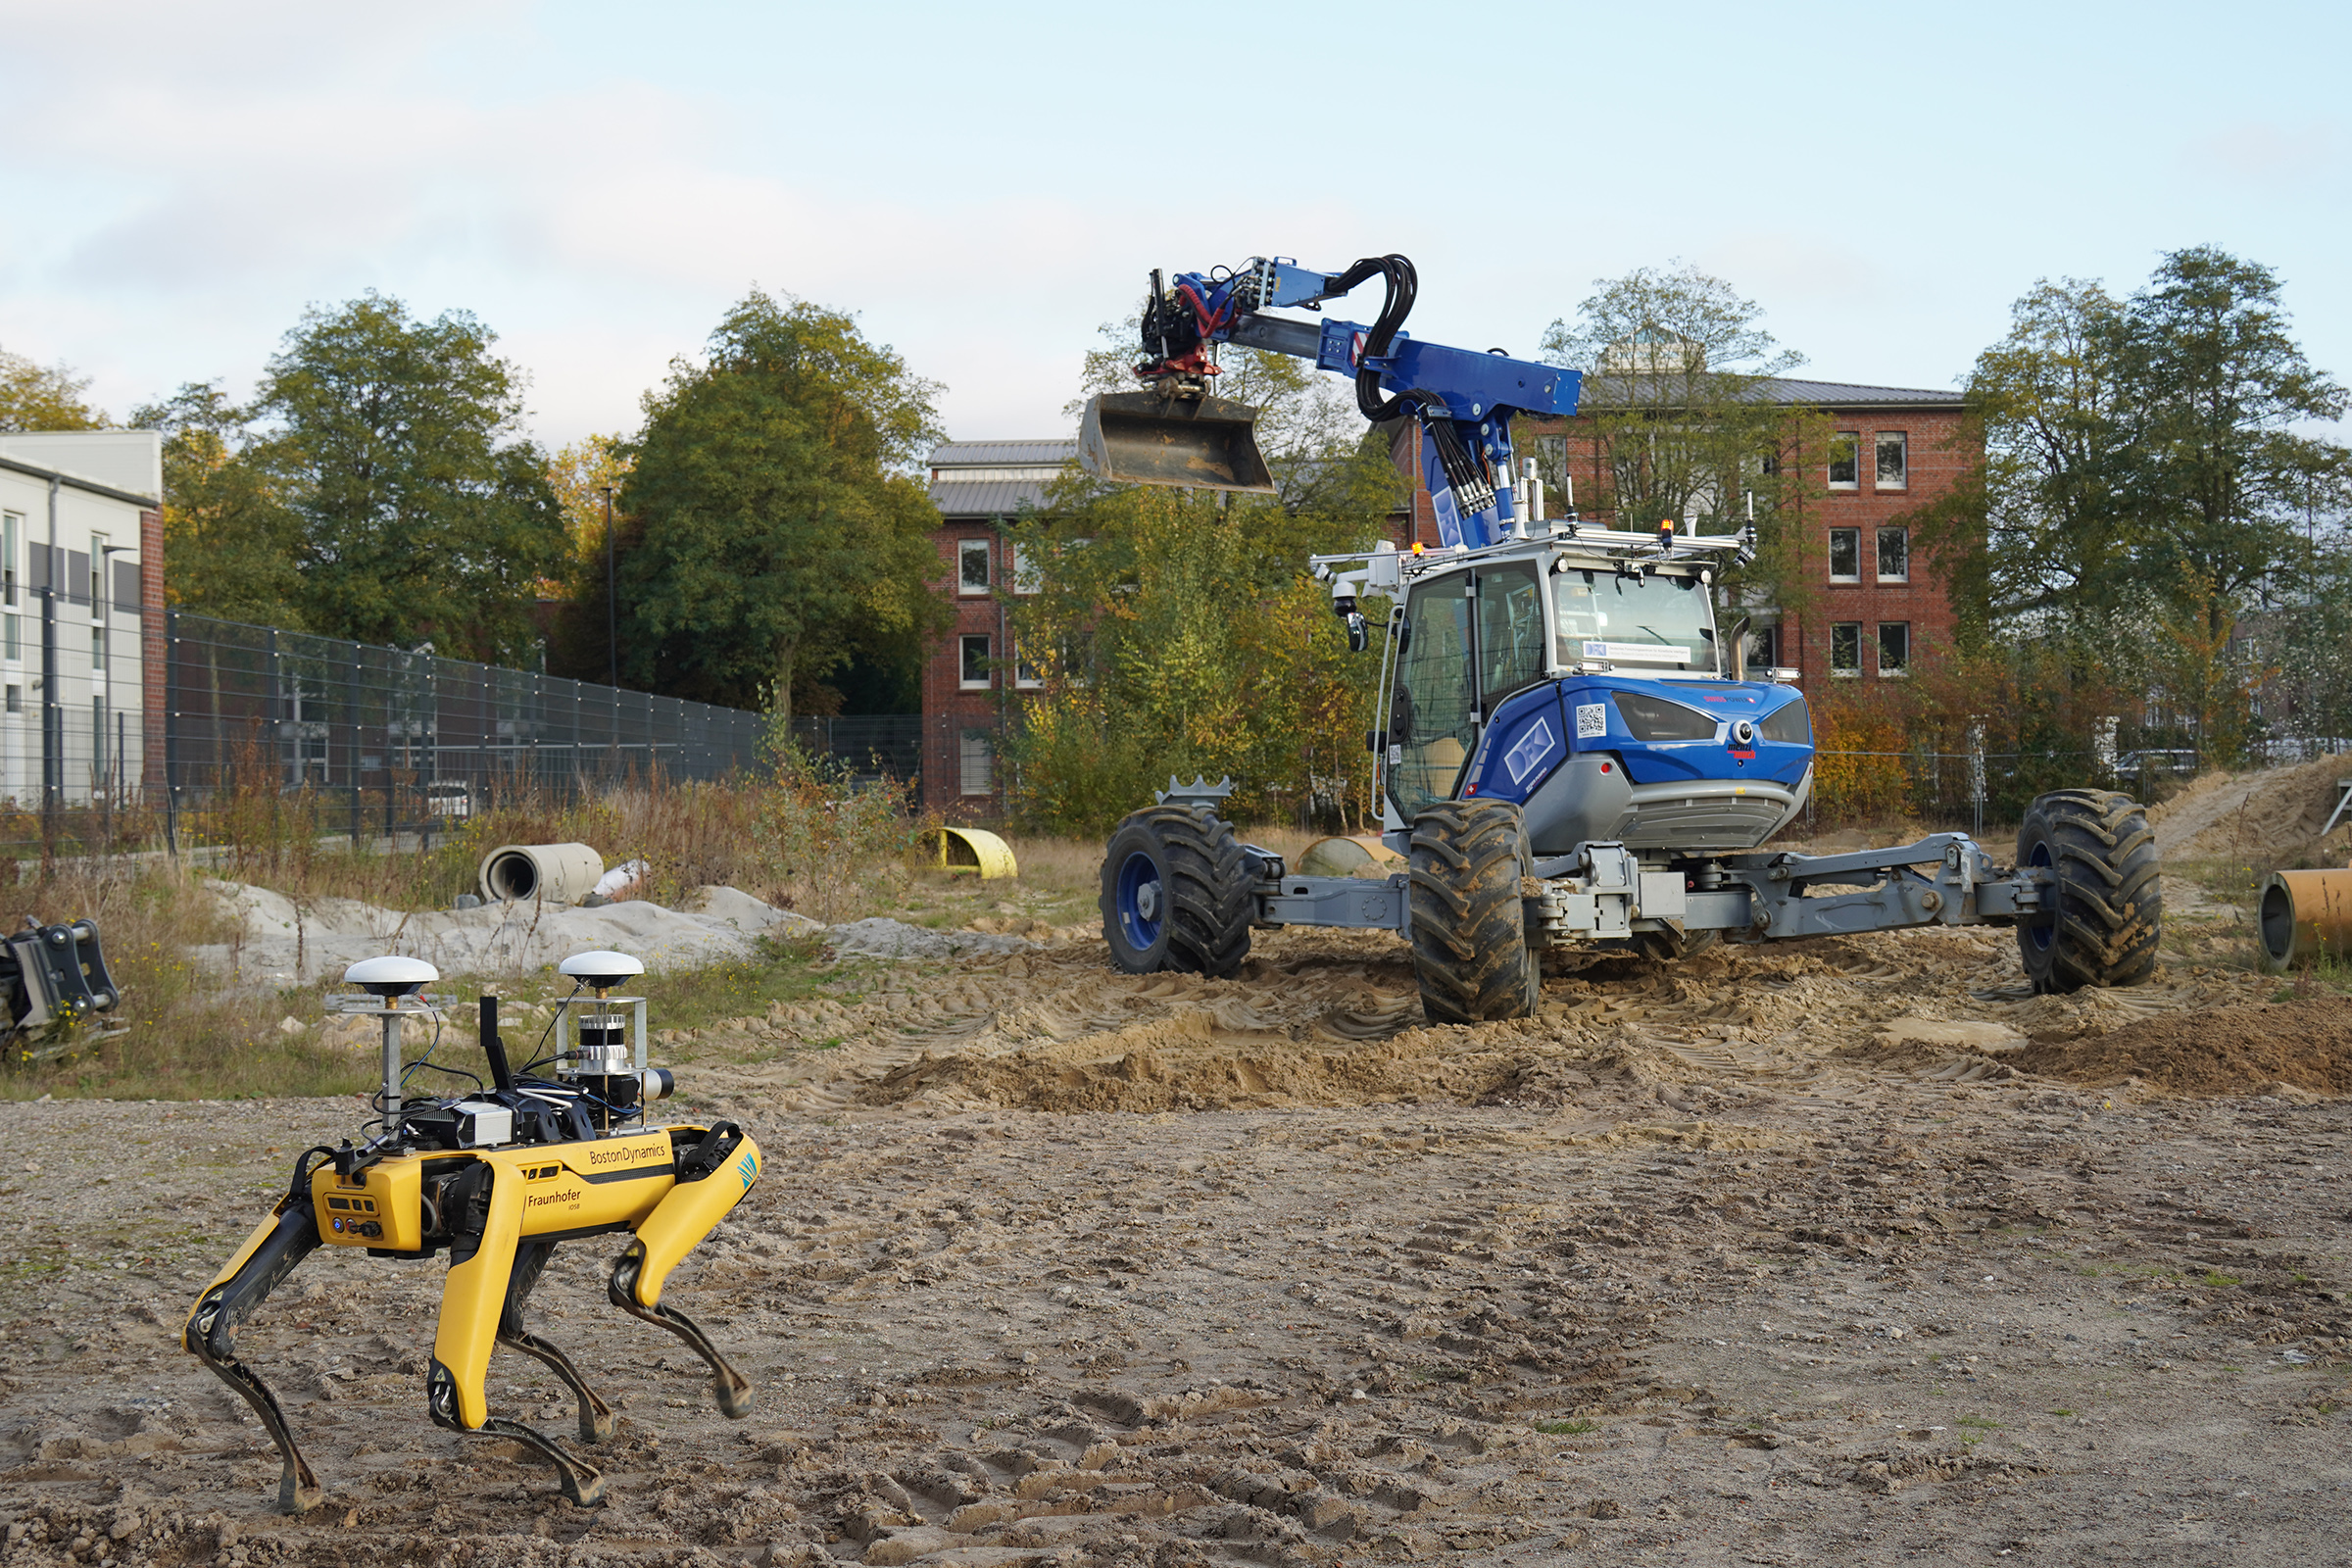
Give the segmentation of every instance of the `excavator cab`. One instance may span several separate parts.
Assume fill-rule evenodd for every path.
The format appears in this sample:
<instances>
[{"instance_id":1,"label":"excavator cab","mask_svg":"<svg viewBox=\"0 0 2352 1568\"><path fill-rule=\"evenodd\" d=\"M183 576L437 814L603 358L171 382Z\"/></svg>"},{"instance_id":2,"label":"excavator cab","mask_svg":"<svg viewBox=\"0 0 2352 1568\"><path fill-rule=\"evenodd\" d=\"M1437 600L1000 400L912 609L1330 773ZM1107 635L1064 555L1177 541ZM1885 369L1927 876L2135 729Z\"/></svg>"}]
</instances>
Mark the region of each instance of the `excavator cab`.
<instances>
[{"instance_id":1,"label":"excavator cab","mask_svg":"<svg viewBox=\"0 0 2352 1568\"><path fill-rule=\"evenodd\" d=\"M1086 404L1080 432L1079 459L1083 471L1110 481L1206 488L1239 492L1273 493L1272 477L1253 437L1257 409L1242 402L1200 394L1164 396L1152 391L1097 395Z\"/></svg>"}]
</instances>

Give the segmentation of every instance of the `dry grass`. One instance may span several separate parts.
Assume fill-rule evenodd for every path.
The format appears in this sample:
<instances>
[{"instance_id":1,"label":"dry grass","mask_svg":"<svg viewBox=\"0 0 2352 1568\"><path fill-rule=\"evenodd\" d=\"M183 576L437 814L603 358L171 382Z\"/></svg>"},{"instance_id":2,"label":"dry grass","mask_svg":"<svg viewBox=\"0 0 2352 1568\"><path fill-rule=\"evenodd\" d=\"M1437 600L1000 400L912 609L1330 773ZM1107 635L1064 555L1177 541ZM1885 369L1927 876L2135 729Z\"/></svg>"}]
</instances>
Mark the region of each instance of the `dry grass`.
<instances>
[{"instance_id":1,"label":"dry grass","mask_svg":"<svg viewBox=\"0 0 2352 1568\"><path fill-rule=\"evenodd\" d=\"M0 1098L34 1099L46 1094L132 1099L231 1098L249 1095L324 1094L361 1090L369 1075L348 1053L275 1028L284 1015L317 1016L317 987L282 994L232 990L190 962L186 945L226 939L220 906L189 877L160 859L123 858L109 861L62 862L48 878L30 878L14 888L13 912L45 923L87 917L97 925L108 965L125 1000L105 1026L128 1025L127 1032L89 1041L61 1059L0 1073Z\"/></svg>"},{"instance_id":2,"label":"dry grass","mask_svg":"<svg viewBox=\"0 0 2352 1568\"><path fill-rule=\"evenodd\" d=\"M393 908L446 907L472 885L480 856L501 843L588 842L612 864L641 857L654 866L648 897L670 903L693 886L722 882L833 922L878 913L940 929L1012 918L1067 928L1096 922L1102 846L1099 840L1008 834L1020 874L995 882L946 873L905 850L921 823L872 810L844 824L838 811L801 812L802 832L833 830L841 840L796 856L778 837L774 784L678 784L656 780L626 784L579 802L519 789L429 848L352 845L317 834L320 819L298 795L246 802L210 873L266 885L299 899L354 898ZM154 856L58 863L11 888L18 910L44 923L85 916L95 920L125 1004L114 1020L129 1028L55 1062L0 1071L0 1098L222 1099L246 1096L367 1093L377 1073L373 1052L334 1044L318 1027L334 980L266 991L234 989L185 956L189 945L230 940L229 923L198 875ZM644 985L655 1028L696 1029L823 992L855 995L885 965L820 962L818 946L767 943L756 954L695 970L647 975ZM473 1033L473 1000L486 993L544 1004L564 989L553 972L527 978L450 976L434 989L452 1003L437 1062L482 1072ZM1296 859L1314 836L1286 827L1255 827L1241 836ZM512 1048L529 1044L522 1030L508 1028Z\"/></svg>"}]
</instances>

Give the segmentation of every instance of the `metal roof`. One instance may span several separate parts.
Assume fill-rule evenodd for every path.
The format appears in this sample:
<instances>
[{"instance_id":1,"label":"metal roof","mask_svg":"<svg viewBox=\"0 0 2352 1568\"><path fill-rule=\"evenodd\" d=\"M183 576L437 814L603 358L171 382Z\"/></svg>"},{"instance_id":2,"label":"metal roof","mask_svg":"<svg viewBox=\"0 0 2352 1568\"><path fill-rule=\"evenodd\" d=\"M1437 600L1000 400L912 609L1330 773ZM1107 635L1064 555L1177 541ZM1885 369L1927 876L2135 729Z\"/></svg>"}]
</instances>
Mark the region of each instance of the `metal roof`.
<instances>
[{"instance_id":1,"label":"metal roof","mask_svg":"<svg viewBox=\"0 0 2352 1568\"><path fill-rule=\"evenodd\" d=\"M1745 382L1737 389L1742 400L1831 410L1958 409L1966 403L1966 394L1961 391L1895 387L1783 377L1762 377ZM1595 374L1585 378L1582 405L1596 409L1624 408L1630 404L1665 407L1679 377L1669 377L1667 389L1642 386L1642 379Z\"/></svg>"},{"instance_id":2,"label":"metal roof","mask_svg":"<svg viewBox=\"0 0 2352 1568\"><path fill-rule=\"evenodd\" d=\"M932 482L929 493L934 506L948 518L987 518L1015 516L1025 506L1042 506L1049 482L1035 479L992 479L978 477L942 479Z\"/></svg>"},{"instance_id":3,"label":"metal roof","mask_svg":"<svg viewBox=\"0 0 2352 1568\"><path fill-rule=\"evenodd\" d=\"M934 449L929 460L932 467L1057 466L1077 457L1078 442L1073 438L1059 439L946 442Z\"/></svg>"}]
</instances>

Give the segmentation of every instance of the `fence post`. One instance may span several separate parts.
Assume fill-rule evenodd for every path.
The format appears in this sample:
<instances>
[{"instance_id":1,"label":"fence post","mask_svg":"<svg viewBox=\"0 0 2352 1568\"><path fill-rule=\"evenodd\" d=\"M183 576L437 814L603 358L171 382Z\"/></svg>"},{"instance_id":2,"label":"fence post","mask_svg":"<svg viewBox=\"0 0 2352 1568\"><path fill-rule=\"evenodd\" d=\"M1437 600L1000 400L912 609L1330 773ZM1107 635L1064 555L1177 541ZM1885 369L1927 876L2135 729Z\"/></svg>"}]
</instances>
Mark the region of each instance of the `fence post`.
<instances>
[{"instance_id":1,"label":"fence post","mask_svg":"<svg viewBox=\"0 0 2352 1568\"><path fill-rule=\"evenodd\" d=\"M350 769L350 834L355 851L362 845L364 808L361 770L363 740L360 706L361 643L352 640L350 673L347 683L347 722L349 726L348 758Z\"/></svg>"},{"instance_id":2,"label":"fence post","mask_svg":"<svg viewBox=\"0 0 2352 1568\"><path fill-rule=\"evenodd\" d=\"M1984 746L1984 724L1982 718L1971 718L1968 731L1969 789L1973 811L1973 837L1982 838L1984 827L1984 814L1986 793L1986 775Z\"/></svg>"},{"instance_id":3,"label":"fence post","mask_svg":"<svg viewBox=\"0 0 2352 1568\"><path fill-rule=\"evenodd\" d=\"M177 610L167 609L165 612L166 657L165 667L164 784L168 856L176 863L178 857L176 831L179 667L177 653Z\"/></svg>"}]
</instances>

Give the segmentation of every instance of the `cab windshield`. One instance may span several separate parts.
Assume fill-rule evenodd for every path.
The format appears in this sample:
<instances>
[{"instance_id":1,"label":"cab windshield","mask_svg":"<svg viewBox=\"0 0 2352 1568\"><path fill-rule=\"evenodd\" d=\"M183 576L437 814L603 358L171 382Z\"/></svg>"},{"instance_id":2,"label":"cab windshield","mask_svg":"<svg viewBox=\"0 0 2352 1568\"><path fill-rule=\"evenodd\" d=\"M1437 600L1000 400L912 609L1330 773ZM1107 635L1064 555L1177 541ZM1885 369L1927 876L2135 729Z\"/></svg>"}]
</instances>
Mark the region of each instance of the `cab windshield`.
<instances>
[{"instance_id":1,"label":"cab windshield","mask_svg":"<svg viewBox=\"0 0 2352 1568\"><path fill-rule=\"evenodd\" d=\"M1709 594L1693 575L1620 575L1611 570L1569 567L1552 577L1555 662L1564 665L1597 662L1713 672L1717 666Z\"/></svg>"}]
</instances>

